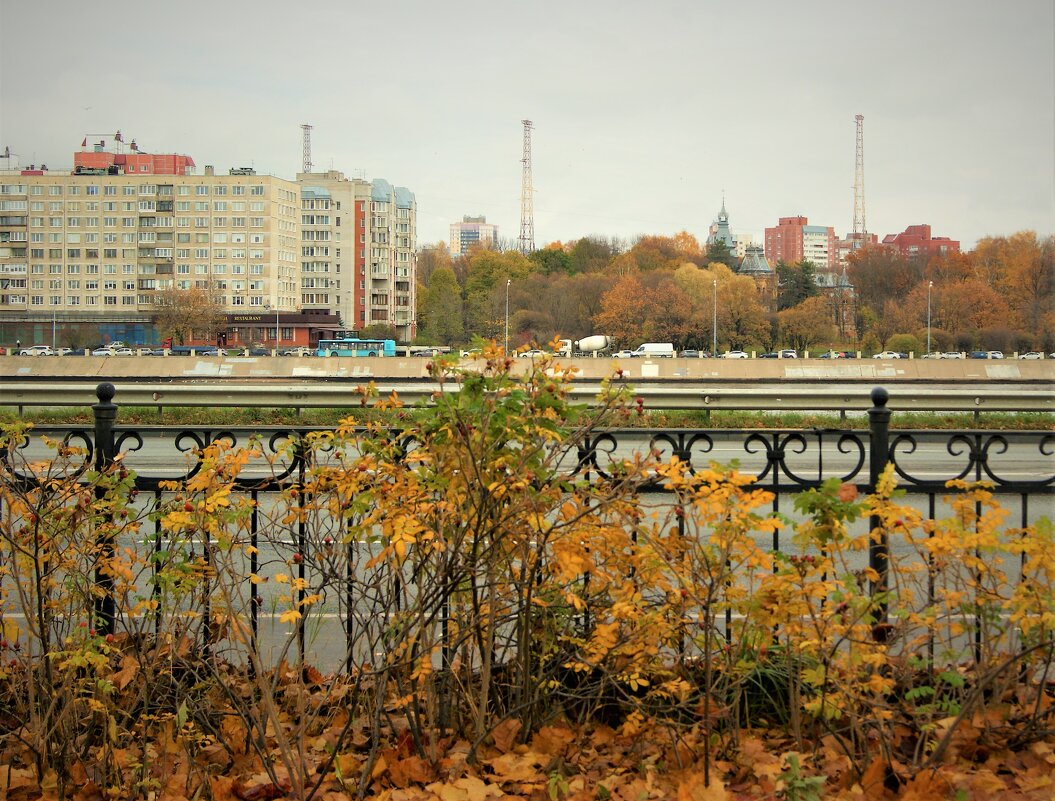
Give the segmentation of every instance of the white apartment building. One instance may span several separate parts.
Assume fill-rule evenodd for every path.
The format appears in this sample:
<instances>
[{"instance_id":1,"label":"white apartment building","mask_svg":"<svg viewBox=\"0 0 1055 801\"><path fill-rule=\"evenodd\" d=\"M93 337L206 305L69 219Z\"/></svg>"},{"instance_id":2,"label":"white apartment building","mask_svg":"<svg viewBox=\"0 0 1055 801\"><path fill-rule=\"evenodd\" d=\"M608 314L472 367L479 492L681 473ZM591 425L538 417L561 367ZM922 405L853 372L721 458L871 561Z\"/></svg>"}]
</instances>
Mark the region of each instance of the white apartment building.
<instances>
[{"instance_id":1,"label":"white apartment building","mask_svg":"<svg viewBox=\"0 0 1055 801\"><path fill-rule=\"evenodd\" d=\"M394 187L385 179L365 180L345 177L341 172L333 170L321 173L301 173L296 177L301 189L301 303L305 313L324 310L338 313L346 329L358 330L373 323L394 326L399 340L409 341L416 335L416 201L413 193L403 187Z\"/></svg>"},{"instance_id":2,"label":"white apartment building","mask_svg":"<svg viewBox=\"0 0 1055 801\"><path fill-rule=\"evenodd\" d=\"M0 316L59 313L87 321L110 319L143 320L151 315L157 290L198 288L209 291L229 312L256 311L266 307L288 312L300 306L299 221L300 191L296 182L256 174L216 175L208 167L203 175L74 174L44 171L0 175Z\"/></svg>"}]
</instances>

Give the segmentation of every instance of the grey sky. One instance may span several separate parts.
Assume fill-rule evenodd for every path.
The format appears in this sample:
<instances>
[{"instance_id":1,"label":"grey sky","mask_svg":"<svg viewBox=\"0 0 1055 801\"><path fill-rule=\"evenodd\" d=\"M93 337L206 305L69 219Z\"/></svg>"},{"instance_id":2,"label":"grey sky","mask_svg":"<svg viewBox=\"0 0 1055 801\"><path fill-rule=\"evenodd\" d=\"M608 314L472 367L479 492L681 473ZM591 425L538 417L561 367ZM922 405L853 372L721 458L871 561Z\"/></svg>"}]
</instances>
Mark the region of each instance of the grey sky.
<instances>
[{"instance_id":1,"label":"grey sky","mask_svg":"<svg viewBox=\"0 0 1055 801\"><path fill-rule=\"evenodd\" d=\"M874 0L870 2L671 1L449 2L442 0L323 2L216 0L115 5L47 0L0 0L0 151L7 145L22 163L68 166L84 135L120 130L147 151L189 153L199 166L249 166L292 179L301 165L301 123L312 123L315 168L386 179L416 192L419 244L448 239L448 225L465 214L484 214L510 239L519 233L522 118L532 118L536 245L593 234L623 237L687 230L703 240L725 192L733 231L759 235L780 216L802 215L843 235L853 224L854 114L864 114L867 229L882 236L924 221L970 248L979 237L1032 229L1045 236L1055 231L1055 9L1052 0Z\"/></svg>"}]
</instances>

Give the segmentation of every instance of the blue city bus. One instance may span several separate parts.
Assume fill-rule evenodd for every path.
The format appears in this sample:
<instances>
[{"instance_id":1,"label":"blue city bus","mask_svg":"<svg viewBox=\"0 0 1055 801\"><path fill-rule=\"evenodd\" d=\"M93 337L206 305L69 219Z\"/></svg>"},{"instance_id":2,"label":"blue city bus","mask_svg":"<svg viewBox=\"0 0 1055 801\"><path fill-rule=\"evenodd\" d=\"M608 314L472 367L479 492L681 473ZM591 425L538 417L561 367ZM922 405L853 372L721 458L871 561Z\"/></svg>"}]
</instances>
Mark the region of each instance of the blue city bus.
<instances>
[{"instance_id":1,"label":"blue city bus","mask_svg":"<svg viewBox=\"0 0 1055 801\"><path fill-rule=\"evenodd\" d=\"M395 357L395 341L390 339L382 339L372 340L353 338L339 338L337 339L319 339L317 347L317 357L332 356L373 357L378 356Z\"/></svg>"}]
</instances>

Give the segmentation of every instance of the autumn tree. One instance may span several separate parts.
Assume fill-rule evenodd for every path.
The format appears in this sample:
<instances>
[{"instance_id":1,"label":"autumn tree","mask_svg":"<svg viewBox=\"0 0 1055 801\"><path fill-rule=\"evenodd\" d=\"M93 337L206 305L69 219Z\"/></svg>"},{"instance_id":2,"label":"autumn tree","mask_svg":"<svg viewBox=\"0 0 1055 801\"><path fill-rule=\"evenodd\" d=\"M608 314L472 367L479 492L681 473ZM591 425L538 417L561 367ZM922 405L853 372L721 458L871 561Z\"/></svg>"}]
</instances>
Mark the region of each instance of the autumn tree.
<instances>
[{"instance_id":1,"label":"autumn tree","mask_svg":"<svg viewBox=\"0 0 1055 801\"><path fill-rule=\"evenodd\" d=\"M421 310L419 317L423 334L428 340L440 344L449 345L463 340L465 335L461 289L451 267L442 267L432 273L426 289L422 295Z\"/></svg>"},{"instance_id":2,"label":"autumn tree","mask_svg":"<svg viewBox=\"0 0 1055 801\"><path fill-rule=\"evenodd\" d=\"M595 329L611 336L624 345L636 344L642 341L670 341L678 345L683 343L698 330L698 321L694 320L691 301L676 283L669 272L655 275L626 275L602 297L602 309L594 318Z\"/></svg>"},{"instance_id":3,"label":"autumn tree","mask_svg":"<svg viewBox=\"0 0 1055 801\"><path fill-rule=\"evenodd\" d=\"M751 277L731 274L727 280L718 284L718 324L719 342L726 341L731 349L742 349L767 342L770 335L769 325L763 308L759 300L757 288Z\"/></svg>"},{"instance_id":4,"label":"autumn tree","mask_svg":"<svg viewBox=\"0 0 1055 801\"><path fill-rule=\"evenodd\" d=\"M504 301L507 281L517 282L532 272L533 264L523 255L514 251L499 252L480 249L470 253L468 274L464 283L466 326L466 333L478 335L488 338L499 338L504 324Z\"/></svg>"},{"instance_id":5,"label":"autumn tree","mask_svg":"<svg viewBox=\"0 0 1055 801\"><path fill-rule=\"evenodd\" d=\"M606 269L610 261L622 251L614 240L607 240L601 237L591 236L579 239L569 248L570 266L572 273L602 271Z\"/></svg>"},{"instance_id":6,"label":"autumn tree","mask_svg":"<svg viewBox=\"0 0 1055 801\"><path fill-rule=\"evenodd\" d=\"M436 244L422 247L417 258L416 277L420 285L427 286L434 271L439 269L452 267L452 258L448 248L443 241Z\"/></svg>"},{"instance_id":7,"label":"autumn tree","mask_svg":"<svg viewBox=\"0 0 1055 801\"><path fill-rule=\"evenodd\" d=\"M799 350L806 350L819 343L831 344L836 340L837 333L831 319L829 304L823 296L813 296L792 307L777 313L780 339L787 345Z\"/></svg>"},{"instance_id":8,"label":"autumn tree","mask_svg":"<svg viewBox=\"0 0 1055 801\"><path fill-rule=\"evenodd\" d=\"M199 339L213 341L217 332L224 330L226 323L226 316L224 308L216 298L200 287L186 290L168 288L157 292L154 297L153 324L162 338L171 338L174 343L185 344L189 340Z\"/></svg>"}]
</instances>

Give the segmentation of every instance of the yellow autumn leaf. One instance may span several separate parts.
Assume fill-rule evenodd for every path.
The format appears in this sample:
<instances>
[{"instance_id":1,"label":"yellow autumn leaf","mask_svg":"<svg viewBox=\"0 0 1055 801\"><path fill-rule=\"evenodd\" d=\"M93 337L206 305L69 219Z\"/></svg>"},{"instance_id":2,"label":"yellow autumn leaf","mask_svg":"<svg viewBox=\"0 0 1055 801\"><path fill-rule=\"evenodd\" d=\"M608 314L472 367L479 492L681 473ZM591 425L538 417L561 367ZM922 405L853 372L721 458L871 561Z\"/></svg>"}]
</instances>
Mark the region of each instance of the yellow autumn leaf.
<instances>
[{"instance_id":1,"label":"yellow autumn leaf","mask_svg":"<svg viewBox=\"0 0 1055 801\"><path fill-rule=\"evenodd\" d=\"M297 610L293 609L289 609L282 613L279 618L280 622L285 623L294 623L302 617L301 613Z\"/></svg>"}]
</instances>

